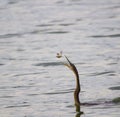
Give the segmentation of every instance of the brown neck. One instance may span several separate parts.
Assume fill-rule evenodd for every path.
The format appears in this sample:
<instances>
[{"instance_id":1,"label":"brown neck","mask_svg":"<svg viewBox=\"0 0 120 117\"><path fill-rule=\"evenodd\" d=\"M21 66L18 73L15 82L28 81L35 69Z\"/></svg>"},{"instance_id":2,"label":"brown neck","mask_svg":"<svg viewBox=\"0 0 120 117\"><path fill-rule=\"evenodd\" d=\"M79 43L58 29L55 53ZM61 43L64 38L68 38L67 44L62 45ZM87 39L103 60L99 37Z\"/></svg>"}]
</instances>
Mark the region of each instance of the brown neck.
<instances>
[{"instance_id":1,"label":"brown neck","mask_svg":"<svg viewBox=\"0 0 120 117\"><path fill-rule=\"evenodd\" d=\"M74 69L74 73L76 77L76 88L74 92L74 95L75 105L80 105L79 95L81 88L80 90L80 85L78 72L75 66L73 67Z\"/></svg>"},{"instance_id":2,"label":"brown neck","mask_svg":"<svg viewBox=\"0 0 120 117\"><path fill-rule=\"evenodd\" d=\"M66 64L65 65L73 71L76 77L76 88L74 92L74 98L75 104L76 106L80 106L79 95L80 91L81 91L79 79L79 75L77 69L73 63L71 63L69 59L65 56L65 57L67 60L69 64L70 65Z\"/></svg>"}]
</instances>

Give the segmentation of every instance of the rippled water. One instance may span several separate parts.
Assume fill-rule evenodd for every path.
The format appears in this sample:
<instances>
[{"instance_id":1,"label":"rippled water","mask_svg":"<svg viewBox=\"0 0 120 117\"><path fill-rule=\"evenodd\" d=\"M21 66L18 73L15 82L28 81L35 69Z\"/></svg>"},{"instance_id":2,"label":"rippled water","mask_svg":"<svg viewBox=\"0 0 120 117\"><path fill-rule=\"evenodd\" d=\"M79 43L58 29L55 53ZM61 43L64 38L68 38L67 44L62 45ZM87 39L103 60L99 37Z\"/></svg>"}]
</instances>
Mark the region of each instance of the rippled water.
<instances>
[{"instance_id":1,"label":"rippled water","mask_svg":"<svg viewBox=\"0 0 120 117\"><path fill-rule=\"evenodd\" d=\"M64 67L56 57L56 53L62 50L77 67L79 72L82 90L80 97L81 102L97 102L101 105L91 106L81 106L81 110L85 113L81 117L120 117L119 104L105 104L104 101L109 101L120 96L120 1L118 0L78 0L25 0L0 0L0 117L5 117L73 117L77 116L74 105L73 95L75 84L75 78L71 71Z\"/></svg>"}]
</instances>

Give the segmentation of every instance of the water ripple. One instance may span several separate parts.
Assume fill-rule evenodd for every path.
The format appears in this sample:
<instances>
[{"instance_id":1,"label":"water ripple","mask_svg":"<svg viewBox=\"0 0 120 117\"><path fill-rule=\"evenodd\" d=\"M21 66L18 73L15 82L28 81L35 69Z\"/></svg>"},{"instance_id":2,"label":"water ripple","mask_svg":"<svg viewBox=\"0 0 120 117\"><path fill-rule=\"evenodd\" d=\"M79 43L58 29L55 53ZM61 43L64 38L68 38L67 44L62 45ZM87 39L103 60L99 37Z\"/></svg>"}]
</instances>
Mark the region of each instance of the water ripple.
<instances>
[{"instance_id":1,"label":"water ripple","mask_svg":"<svg viewBox=\"0 0 120 117\"><path fill-rule=\"evenodd\" d=\"M40 27L43 27L54 26L54 24L41 24L36 26Z\"/></svg>"},{"instance_id":2,"label":"water ripple","mask_svg":"<svg viewBox=\"0 0 120 117\"><path fill-rule=\"evenodd\" d=\"M12 34L6 34L0 35L0 38L6 38L19 37L23 35L20 33L14 33Z\"/></svg>"},{"instance_id":3,"label":"water ripple","mask_svg":"<svg viewBox=\"0 0 120 117\"><path fill-rule=\"evenodd\" d=\"M114 71L106 71L102 72L96 73L98 72L94 73L93 73L89 76L97 76L101 75L110 74L108 75L115 73Z\"/></svg>"},{"instance_id":4,"label":"water ripple","mask_svg":"<svg viewBox=\"0 0 120 117\"><path fill-rule=\"evenodd\" d=\"M16 96L11 96L7 95L9 96L1 96L0 98L12 98Z\"/></svg>"},{"instance_id":5,"label":"water ripple","mask_svg":"<svg viewBox=\"0 0 120 117\"><path fill-rule=\"evenodd\" d=\"M27 94L27 96L36 96L41 94L37 94L33 93L35 94Z\"/></svg>"},{"instance_id":6,"label":"water ripple","mask_svg":"<svg viewBox=\"0 0 120 117\"><path fill-rule=\"evenodd\" d=\"M59 34L70 33L67 31L49 31L51 32L47 32L45 33L52 34Z\"/></svg>"},{"instance_id":7,"label":"water ripple","mask_svg":"<svg viewBox=\"0 0 120 117\"><path fill-rule=\"evenodd\" d=\"M50 66L55 66L62 65L62 63L60 62L48 62L46 63L38 63L33 65L36 66L41 66L45 67Z\"/></svg>"},{"instance_id":8,"label":"water ripple","mask_svg":"<svg viewBox=\"0 0 120 117\"><path fill-rule=\"evenodd\" d=\"M41 33L48 34L59 34L70 33L67 31L58 31L60 30L56 31L49 31L52 29L45 29L41 30L35 30L27 32L22 33L22 32L15 33L11 33L0 35L0 39L9 38L17 37L21 37L27 34L37 34Z\"/></svg>"},{"instance_id":9,"label":"water ripple","mask_svg":"<svg viewBox=\"0 0 120 117\"><path fill-rule=\"evenodd\" d=\"M89 37L98 38L109 37L113 38L112 37L116 38L114 37L120 37L120 34L114 34L110 35L97 35L91 36Z\"/></svg>"},{"instance_id":10,"label":"water ripple","mask_svg":"<svg viewBox=\"0 0 120 117\"><path fill-rule=\"evenodd\" d=\"M14 105L4 107L6 108L10 108L23 107L27 107L31 105L26 104L28 105L24 104L26 105Z\"/></svg>"},{"instance_id":11,"label":"water ripple","mask_svg":"<svg viewBox=\"0 0 120 117\"><path fill-rule=\"evenodd\" d=\"M58 25L62 26L70 26L75 24L73 23L62 23Z\"/></svg>"},{"instance_id":12,"label":"water ripple","mask_svg":"<svg viewBox=\"0 0 120 117\"><path fill-rule=\"evenodd\" d=\"M23 76L30 75L34 75L43 73L47 73L45 72L36 72L34 73L30 73L18 74L14 75L14 77Z\"/></svg>"},{"instance_id":13,"label":"water ripple","mask_svg":"<svg viewBox=\"0 0 120 117\"><path fill-rule=\"evenodd\" d=\"M0 62L0 66L6 65L1 63Z\"/></svg>"},{"instance_id":14,"label":"water ripple","mask_svg":"<svg viewBox=\"0 0 120 117\"><path fill-rule=\"evenodd\" d=\"M61 90L52 92L44 93L42 94L46 95L50 95L63 94L70 93L74 91L74 89L67 89L65 90Z\"/></svg>"},{"instance_id":15,"label":"water ripple","mask_svg":"<svg viewBox=\"0 0 120 117\"><path fill-rule=\"evenodd\" d=\"M1 86L0 89L4 89L5 91L5 89L18 88L27 88L34 87L30 85L24 86L20 86L22 85L18 86Z\"/></svg>"}]
</instances>

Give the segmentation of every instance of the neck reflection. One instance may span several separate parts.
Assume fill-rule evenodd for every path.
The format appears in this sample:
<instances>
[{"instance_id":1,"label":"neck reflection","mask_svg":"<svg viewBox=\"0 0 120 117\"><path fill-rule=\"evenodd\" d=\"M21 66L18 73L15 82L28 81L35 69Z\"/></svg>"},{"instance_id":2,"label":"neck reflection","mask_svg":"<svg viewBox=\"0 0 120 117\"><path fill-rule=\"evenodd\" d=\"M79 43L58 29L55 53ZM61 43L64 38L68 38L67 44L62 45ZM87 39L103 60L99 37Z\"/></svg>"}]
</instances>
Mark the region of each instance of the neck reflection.
<instances>
[{"instance_id":1,"label":"neck reflection","mask_svg":"<svg viewBox=\"0 0 120 117\"><path fill-rule=\"evenodd\" d=\"M82 114L84 114L81 110L81 109L80 105L75 105L76 109L76 113L75 117L81 117Z\"/></svg>"}]
</instances>

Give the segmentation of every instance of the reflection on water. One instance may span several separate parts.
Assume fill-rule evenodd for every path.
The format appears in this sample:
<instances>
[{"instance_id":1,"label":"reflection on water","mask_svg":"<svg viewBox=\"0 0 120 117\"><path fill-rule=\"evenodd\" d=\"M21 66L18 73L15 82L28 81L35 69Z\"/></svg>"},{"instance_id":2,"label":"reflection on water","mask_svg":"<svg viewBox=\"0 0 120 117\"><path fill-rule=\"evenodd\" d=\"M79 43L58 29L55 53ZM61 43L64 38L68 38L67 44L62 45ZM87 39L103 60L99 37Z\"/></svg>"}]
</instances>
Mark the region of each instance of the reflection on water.
<instances>
[{"instance_id":1,"label":"reflection on water","mask_svg":"<svg viewBox=\"0 0 120 117\"><path fill-rule=\"evenodd\" d=\"M83 114L85 113L81 111L81 109L80 105L76 105L76 116L74 117L79 117Z\"/></svg>"},{"instance_id":2,"label":"reflection on water","mask_svg":"<svg viewBox=\"0 0 120 117\"><path fill-rule=\"evenodd\" d=\"M90 0L92 1L84 0L43 0L25 0L2 0L0 3L0 117L40 117L38 116L46 117L50 116L66 117L84 116L89 117L119 117L119 103L106 104L103 102L119 101L120 89L120 84L119 80L120 76L120 32L120 0L108 0L100 1ZM81 82L81 86L82 90L80 95L81 103L99 103L99 105L90 106L86 105L82 105L79 107L74 107L74 101L73 94L75 87L75 80L73 74L60 63L56 58L55 54L62 50L76 66L78 69ZM80 114L82 110L85 114ZM79 113L75 111L79 109Z\"/></svg>"}]
</instances>

